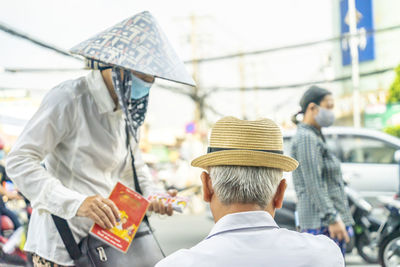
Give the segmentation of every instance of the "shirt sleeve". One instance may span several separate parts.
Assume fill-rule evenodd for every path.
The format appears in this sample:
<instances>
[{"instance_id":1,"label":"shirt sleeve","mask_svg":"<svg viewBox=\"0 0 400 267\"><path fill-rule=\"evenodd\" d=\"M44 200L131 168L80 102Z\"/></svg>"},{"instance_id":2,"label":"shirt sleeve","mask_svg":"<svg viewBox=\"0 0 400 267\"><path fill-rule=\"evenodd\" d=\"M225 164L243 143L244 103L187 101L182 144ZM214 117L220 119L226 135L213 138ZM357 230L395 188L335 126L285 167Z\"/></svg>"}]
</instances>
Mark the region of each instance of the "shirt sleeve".
<instances>
[{"instance_id":1,"label":"shirt sleeve","mask_svg":"<svg viewBox=\"0 0 400 267\"><path fill-rule=\"evenodd\" d=\"M6 168L8 175L20 192L31 201L32 207L40 211L46 211L65 219L69 219L75 216L77 211L81 204L87 196L81 194L64 186L62 182L63 177L55 177L48 172L41 164L46 155L52 152L56 146L68 137L74 127L74 119L76 111L74 107L74 101L65 88L55 88L49 92L43 100L38 110L26 126L13 147L6 160Z\"/></svg>"},{"instance_id":2,"label":"shirt sleeve","mask_svg":"<svg viewBox=\"0 0 400 267\"><path fill-rule=\"evenodd\" d=\"M317 140L314 136L304 135L301 141L297 144L298 160L301 167L302 176L304 177L305 188L308 195L311 197L312 201L317 207L321 215L321 219L331 216L335 216L336 211L328 193L327 183L322 176L323 161L323 157L322 152Z\"/></svg>"}]
</instances>

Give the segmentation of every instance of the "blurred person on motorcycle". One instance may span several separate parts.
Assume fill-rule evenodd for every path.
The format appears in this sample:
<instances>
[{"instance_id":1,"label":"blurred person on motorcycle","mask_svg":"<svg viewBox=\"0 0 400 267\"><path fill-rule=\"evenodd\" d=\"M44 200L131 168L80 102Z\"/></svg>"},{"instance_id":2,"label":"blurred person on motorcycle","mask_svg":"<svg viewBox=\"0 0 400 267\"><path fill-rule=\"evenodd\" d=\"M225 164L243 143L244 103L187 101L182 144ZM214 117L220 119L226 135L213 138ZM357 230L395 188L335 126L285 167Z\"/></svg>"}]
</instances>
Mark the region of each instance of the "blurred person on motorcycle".
<instances>
[{"instance_id":1,"label":"blurred person on motorcycle","mask_svg":"<svg viewBox=\"0 0 400 267\"><path fill-rule=\"evenodd\" d=\"M17 191L9 191L5 188L2 186L3 182L8 180L8 179L5 168L0 163L0 182L1 180L0 189L0 219L2 215L4 215L10 218L13 223L14 229L16 229L22 226L18 218L17 214L16 214L11 210L6 207L3 198L6 198L7 200L22 199L22 198L18 193ZM3 229L0 229L2 236L3 234ZM0 158L1 160L1 155Z\"/></svg>"},{"instance_id":2,"label":"blurred person on motorcycle","mask_svg":"<svg viewBox=\"0 0 400 267\"><path fill-rule=\"evenodd\" d=\"M118 180L134 189L130 151L132 152L139 185L145 197L155 191L160 191L152 182L148 168L142 159L139 147L139 127L143 124L146 114L150 90L156 77L194 86L194 82L177 56L162 30L150 12L142 12L102 32L72 48L71 52L86 58L87 66L93 70L85 77L65 81L48 92L37 112L28 123L9 154L6 165L9 176L19 189L31 202L34 209L31 217L25 250L34 253L35 266L55 265L62 266L72 266L74 262L69 255L55 226L52 215L66 219L76 240L80 240L86 236L94 222L106 229L113 228L119 219L118 207L107 198ZM153 200L150 204L149 210L157 213L172 215L172 207ZM140 251L144 246L132 246L145 258L155 262L163 257L162 251ZM151 229L143 222L137 232L146 235L151 234ZM177 192L171 190L170 194L174 196Z\"/></svg>"},{"instance_id":3,"label":"blurred person on motorcycle","mask_svg":"<svg viewBox=\"0 0 400 267\"><path fill-rule=\"evenodd\" d=\"M350 237L353 233L352 226L354 222L350 212L348 202L344 190L344 184L339 161L332 151L328 149L325 139L321 131L321 127L328 127L333 125L335 117L333 110L334 106L334 100L331 92L325 89L315 86L311 86L303 95L300 101L301 111L295 115L294 120L298 127L296 134L292 140L291 147L292 157L296 159L299 163L299 167L293 172L293 182L298 200L297 207L300 228L302 232L307 232L316 235L322 234L331 237L338 245L341 249L344 256L346 244L350 241ZM298 117L301 113L303 116L302 121L298 122Z\"/></svg>"}]
</instances>

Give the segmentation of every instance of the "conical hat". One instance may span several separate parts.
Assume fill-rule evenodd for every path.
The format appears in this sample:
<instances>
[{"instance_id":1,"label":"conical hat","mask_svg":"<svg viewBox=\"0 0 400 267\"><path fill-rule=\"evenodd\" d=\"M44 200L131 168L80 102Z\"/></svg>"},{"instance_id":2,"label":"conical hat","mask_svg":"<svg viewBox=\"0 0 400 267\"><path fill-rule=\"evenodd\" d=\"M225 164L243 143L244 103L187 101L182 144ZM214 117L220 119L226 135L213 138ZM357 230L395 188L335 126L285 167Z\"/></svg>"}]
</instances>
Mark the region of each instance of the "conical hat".
<instances>
[{"instance_id":1,"label":"conical hat","mask_svg":"<svg viewBox=\"0 0 400 267\"><path fill-rule=\"evenodd\" d=\"M107 64L118 66L127 69L137 71L142 73L188 85L195 86L195 83L186 70L183 63L176 54L156 20L148 11L145 11L125 20L87 40L77 45L70 50L71 53L76 54Z\"/></svg>"}]
</instances>

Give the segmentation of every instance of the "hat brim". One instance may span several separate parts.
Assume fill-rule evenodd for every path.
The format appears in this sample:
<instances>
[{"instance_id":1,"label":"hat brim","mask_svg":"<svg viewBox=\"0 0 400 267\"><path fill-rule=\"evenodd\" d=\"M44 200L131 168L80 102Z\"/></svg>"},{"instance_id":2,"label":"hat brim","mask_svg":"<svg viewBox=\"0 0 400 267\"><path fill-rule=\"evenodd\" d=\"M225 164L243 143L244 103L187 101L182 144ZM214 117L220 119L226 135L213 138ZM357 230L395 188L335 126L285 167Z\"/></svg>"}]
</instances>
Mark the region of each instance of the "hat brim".
<instances>
[{"instance_id":1,"label":"hat brim","mask_svg":"<svg viewBox=\"0 0 400 267\"><path fill-rule=\"evenodd\" d=\"M211 166L231 165L240 166L244 166L267 167L281 169L286 172L290 172L296 169L299 163L294 159L288 156L283 155L274 153L257 151L247 150L224 150L222 151L212 152L194 159L190 164L194 167L199 167L205 169Z\"/></svg>"}]
</instances>

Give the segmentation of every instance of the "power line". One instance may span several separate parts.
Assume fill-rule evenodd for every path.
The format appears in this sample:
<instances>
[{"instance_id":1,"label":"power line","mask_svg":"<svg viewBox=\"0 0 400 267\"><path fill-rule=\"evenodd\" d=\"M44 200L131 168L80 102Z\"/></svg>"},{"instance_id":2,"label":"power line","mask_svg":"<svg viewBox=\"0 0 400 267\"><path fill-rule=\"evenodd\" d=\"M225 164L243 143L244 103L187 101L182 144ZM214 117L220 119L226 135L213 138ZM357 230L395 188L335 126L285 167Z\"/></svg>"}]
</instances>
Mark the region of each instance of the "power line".
<instances>
[{"instance_id":1,"label":"power line","mask_svg":"<svg viewBox=\"0 0 400 267\"><path fill-rule=\"evenodd\" d=\"M286 89L295 88L313 85L317 84L330 83L338 82L347 80L351 80L351 75L347 75L345 76L339 77L332 79L309 81L301 83L281 85L269 86L263 86L245 87L244 89L241 87L212 87L208 88L212 92L235 91L243 90L247 91L260 90L269 90ZM386 68L369 72L360 73L360 76L363 77L371 76L381 74L389 71L393 71L396 67L392 67L390 68Z\"/></svg>"},{"instance_id":2,"label":"power line","mask_svg":"<svg viewBox=\"0 0 400 267\"><path fill-rule=\"evenodd\" d=\"M82 61L82 58L75 56L71 54L67 51L63 49L57 47L53 45L40 40L30 36L27 34L15 29L11 28L11 27L0 22L0 30L1 30L9 34L13 35L31 42L44 48L49 49L65 56L71 57L78 60Z\"/></svg>"},{"instance_id":3,"label":"power line","mask_svg":"<svg viewBox=\"0 0 400 267\"><path fill-rule=\"evenodd\" d=\"M87 70L89 69L81 68L4 68L4 71L7 72L15 73L28 72L32 73L33 72L73 72Z\"/></svg>"},{"instance_id":4,"label":"power line","mask_svg":"<svg viewBox=\"0 0 400 267\"><path fill-rule=\"evenodd\" d=\"M208 93L204 97L216 92L233 91L238 91L243 90L247 91L262 90L271 90L286 89L295 88L314 85L319 84L341 82L339 81L351 80L351 75L347 75L331 79L319 80L302 82L302 83L289 84L268 86L251 86L253 87L248 86L242 87L221 87L217 86L211 87L201 87L204 89L208 91ZM360 77L365 77L377 75L394 70L397 67L389 67L391 68L386 68L378 70L368 72L360 73ZM163 85L159 85L157 86L164 89L171 90L176 89L176 87ZM184 94L189 96L192 94L189 92L184 92L180 90L175 90L176 93Z\"/></svg>"},{"instance_id":5,"label":"power line","mask_svg":"<svg viewBox=\"0 0 400 267\"><path fill-rule=\"evenodd\" d=\"M319 40L301 43L291 45L283 46L272 48L245 52L235 53L219 56L187 60L183 62L187 64L197 63L201 63L215 61L230 59L240 57L246 55L253 55L269 53L279 51L298 48L317 45L318 44L336 41L349 38L355 36L360 36L364 34L358 34L352 35L348 34ZM367 31L364 33L368 36L372 35L376 33L380 33L395 30L400 29L400 25L396 25L371 31Z\"/></svg>"},{"instance_id":6,"label":"power line","mask_svg":"<svg viewBox=\"0 0 400 267\"><path fill-rule=\"evenodd\" d=\"M359 34L353 35L348 34L319 40L278 47L266 49L235 53L219 56L203 58L187 60L183 62L188 64L209 62L221 60L230 59L247 55L253 55L262 54L285 50L298 48L317 45L318 44L341 40L347 38L354 36L361 36L360 32ZM1 30L10 34L27 40L45 48L49 49L66 56L72 57L78 60L82 61L82 58L76 56L71 54L67 51L63 49L58 48L53 45L43 42L17 30L5 25L4 23L0 23L0 30ZM377 33L381 33L389 31L396 30L400 29L400 25L396 25L388 27L365 32L366 35L369 36ZM7 71L9 69L4 69Z\"/></svg>"},{"instance_id":7,"label":"power line","mask_svg":"<svg viewBox=\"0 0 400 267\"><path fill-rule=\"evenodd\" d=\"M343 81L352 79L350 74L345 76L339 77L332 79L309 81L300 83L292 84L281 85L269 86L262 86L244 87L244 91L263 90L271 90L286 89L295 88L313 85L317 84L332 83ZM156 84L158 88L164 89L193 98L193 93L189 90L178 88L174 86L169 86L160 84ZM243 90L243 87L202 87L202 89L208 89L210 92L202 97L207 96L214 92L233 91L238 91ZM397 67L389 67L391 68L386 68L369 72L360 73L360 77L365 77L377 75L394 70ZM0 87L0 91L7 90L32 90L47 91L43 89L5 87ZM188 86L189 89L192 88Z\"/></svg>"}]
</instances>

